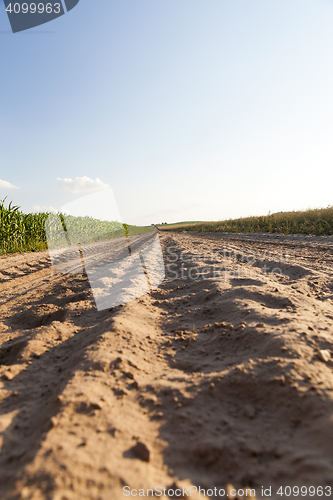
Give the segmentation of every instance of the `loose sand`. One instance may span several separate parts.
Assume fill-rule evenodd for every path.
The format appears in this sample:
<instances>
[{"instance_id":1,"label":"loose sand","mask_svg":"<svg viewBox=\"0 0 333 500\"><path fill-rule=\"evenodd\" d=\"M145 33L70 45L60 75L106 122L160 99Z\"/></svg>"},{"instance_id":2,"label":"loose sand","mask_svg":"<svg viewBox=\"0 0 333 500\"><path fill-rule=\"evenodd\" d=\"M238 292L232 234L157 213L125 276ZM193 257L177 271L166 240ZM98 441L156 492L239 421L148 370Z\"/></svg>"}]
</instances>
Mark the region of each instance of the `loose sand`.
<instances>
[{"instance_id":1,"label":"loose sand","mask_svg":"<svg viewBox=\"0 0 333 500\"><path fill-rule=\"evenodd\" d=\"M51 267L48 252L10 256L0 259L1 312L0 381L0 499L121 500L128 489L145 490L159 486L172 489L195 486L207 489L254 488L258 499L262 497L261 486L272 487L272 498L287 498L276 494L280 486L332 486L333 478L333 350L333 270L332 238L290 237L271 235L211 235L162 233L160 238L165 258L166 278L158 289L124 305L98 313L87 278L83 275L62 275Z\"/></svg>"}]
</instances>

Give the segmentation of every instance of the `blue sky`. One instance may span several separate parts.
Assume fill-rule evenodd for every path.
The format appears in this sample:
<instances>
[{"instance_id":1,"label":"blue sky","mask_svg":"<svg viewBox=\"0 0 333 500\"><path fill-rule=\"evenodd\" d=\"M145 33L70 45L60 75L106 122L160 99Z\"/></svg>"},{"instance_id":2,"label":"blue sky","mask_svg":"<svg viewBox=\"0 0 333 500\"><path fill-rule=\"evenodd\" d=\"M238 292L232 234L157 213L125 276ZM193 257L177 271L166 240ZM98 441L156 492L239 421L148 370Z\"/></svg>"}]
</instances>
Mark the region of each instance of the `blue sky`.
<instances>
[{"instance_id":1,"label":"blue sky","mask_svg":"<svg viewBox=\"0 0 333 500\"><path fill-rule=\"evenodd\" d=\"M22 33L12 34L3 4L0 4L0 61L1 65L0 148L0 200L6 196L28 212L37 206L58 208L96 189L112 186L123 221L141 224L187 220L214 220L286 210L323 207L333 203L331 183L333 162L333 0L97 0L80 0L78 6L65 15L47 24ZM11 190L7 183L20 188Z\"/></svg>"}]
</instances>

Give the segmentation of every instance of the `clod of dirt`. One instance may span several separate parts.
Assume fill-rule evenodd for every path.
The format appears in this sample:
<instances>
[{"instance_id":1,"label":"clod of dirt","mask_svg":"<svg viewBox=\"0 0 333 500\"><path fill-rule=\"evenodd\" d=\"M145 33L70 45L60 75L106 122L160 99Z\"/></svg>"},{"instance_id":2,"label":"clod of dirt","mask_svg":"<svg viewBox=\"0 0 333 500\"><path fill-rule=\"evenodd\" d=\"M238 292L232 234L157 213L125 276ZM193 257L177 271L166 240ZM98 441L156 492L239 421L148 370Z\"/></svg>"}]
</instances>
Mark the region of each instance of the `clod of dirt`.
<instances>
[{"instance_id":1,"label":"clod of dirt","mask_svg":"<svg viewBox=\"0 0 333 500\"><path fill-rule=\"evenodd\" d=\"M245 405L243 409L243 413L246 417L251 419L255 417L255 409L250 405Z\"/></svg>"},{"instance_id":2,"label":"clod of dirt","mask_svg":"<svg viewBox=\"0 0 333 500\"><path fill-rule=\"evenodd\" d=\"M115 395L120 397L124 396L128 394L125 390L121 389L115 389L113 390Z\"/></svg>"},{"instance_id":3,"label":"clod of dirt","mask_svg":"<svg viewBox=\"0 0 333 500\"><path fill-rule=\"evenodd\" d=\"M150 451L147 446L143 443L139 441L138 441L136 445L132 448L133 453L137 456L136 457L143 461L149 462L150 460Z\"/></svg>"},{"instance_id":4,"label":"clod of dirt","mask_svg":"<svg viewBox=\"0 0 333 500\"><path fill-rule=\"evenodd\" d=\"M318 354L319 359L325 362L328 362L331 358L331 356L330 351L326 350L320 350Z\"/></svg>"},{"instance_id":5,"label":"clod of dirt","mask_svg":"<svg viewBox=\"0 0 333 500\"><path fill-rule=\"evenodd\" d=\"M96 410L100 410L102 409L102 405L100 403L96 402L90 402L82 401L76 408L77 413L79 413L88 414Z\"/></svg>"},{"instance_id":6,"label":"clod of dirt","mask_svg":"<svg viewBox=\"0 0 333 500\"><path fill-rule=\"evenodd\" d=\"M118 365L122 362L122 358L120 357L118 357L110 363L110 367L118 367Z\"/></svg>"},{"instance_id":7,"label":"clod of dirt","mask_svg":"<svg viewBox=\"0 0 333 500\"><path fill-rule=\"evenodd\" d=\"M0 349L0 365L9 365L14 364L17 360L19 356L28 343L27 338L22 340L14 341L15 342L10 341L4 345Z\"/></svg>"}]
</instances>

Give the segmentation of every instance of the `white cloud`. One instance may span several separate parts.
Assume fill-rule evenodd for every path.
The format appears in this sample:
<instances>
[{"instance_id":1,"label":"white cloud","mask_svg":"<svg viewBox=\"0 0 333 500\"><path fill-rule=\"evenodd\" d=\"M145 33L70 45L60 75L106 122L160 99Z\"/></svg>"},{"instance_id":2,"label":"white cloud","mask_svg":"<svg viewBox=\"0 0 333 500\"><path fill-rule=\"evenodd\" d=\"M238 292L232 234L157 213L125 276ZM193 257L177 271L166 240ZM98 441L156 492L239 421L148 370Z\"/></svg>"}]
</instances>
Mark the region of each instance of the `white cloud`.
<instances>
[{"instance_id":1,"label":"white cloud","mask_svg":"<svg viewBox=\"0 0 333 500\"><path fill-rule=\"evenodd\" d=\"M59 210L51 206L45 206L35 205L32 207L32 211L35 212L53 212L57 213Z\"/></svg>"},{"instance_id":2,"label":"white cloud","mask_svg":"<svg viewBox=\"0 0 333 500\"><path fill-rule=\"evenodd\" d=\"M103 183L98 177L94 180L86 176L81 177L77 177L73 180L69 178L60 179L62 178L56 178L61 187L73 193L85 193L102 190L110 188L109 184Z\"/></svg>"},{"instance_id":3,"label":"white cloud","mask_svg":"<svg viewBox=\"0 0 333 500\"><path fill-rule=\"evenodd\" d=\"M1 180L0 178L0 188L7 189L20 189L19 187L14 185L7 181Z\"/></svg>"}]
</instances>

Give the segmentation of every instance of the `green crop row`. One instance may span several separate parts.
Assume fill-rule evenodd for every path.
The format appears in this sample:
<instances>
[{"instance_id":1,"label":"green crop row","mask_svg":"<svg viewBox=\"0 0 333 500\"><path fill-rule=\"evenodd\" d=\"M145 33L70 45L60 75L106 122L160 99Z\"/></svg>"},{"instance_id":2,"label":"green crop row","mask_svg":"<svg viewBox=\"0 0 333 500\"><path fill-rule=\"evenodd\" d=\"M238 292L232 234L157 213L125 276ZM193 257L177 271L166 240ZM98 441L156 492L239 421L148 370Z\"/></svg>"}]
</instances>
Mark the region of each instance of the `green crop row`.
<instances>
[{"instance_id":1,"label":"green crop row","mask_svg":"<svg viewBox=\"0 0 333 500\"><path fill-rule=\"evenodd\" d=\"M44 226L48 215L47 213L36 213L24 214L17 206L13 206L11 201L6 208L5 199L0 201L0 254L27 251L38 251L46 248L46 242Z\"/></svg>"},{"instance_id":2,"label":"green crop row","mask_svg":"<svg viewBox=\"0 0 333 500\"><path fill-rule=\"evenodd\" d=\"M315 209L311 209L303 211L281 212L267 215L268 216L255 216L211 222L201 222L193 224L183 223L159 226L159 230L186 231L209 232L249 233L258 232L289 234L326 235L333 235L333 206L326 207L328 208Z\"/></svg>"},{"instance_id":3,"label":"green crop row","mask_svg":"<svg viewBox=\"0 0 333 500\"><path fill-rule=\"evenodd\" d=\"M18 252L33 251L39 251L47 248L47 237L52 246L58 246L79 243L83 243L104 240L111 238L154 231L154 227L143 227L133 226L114 221L114 222L95 219L88 217L75 217L64 214L40 213L32 213L26 214L22 212L18 206L14 206L11 201L6 208L5 204L6 198L0 201L0 255Z\"/></svg>"}]
</instances>

